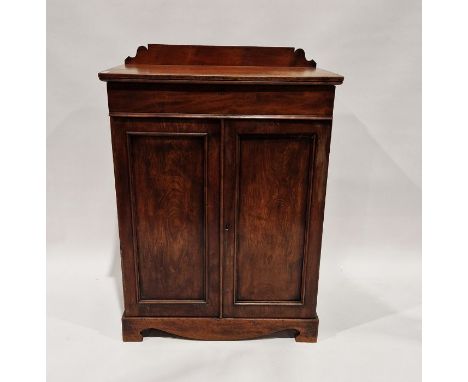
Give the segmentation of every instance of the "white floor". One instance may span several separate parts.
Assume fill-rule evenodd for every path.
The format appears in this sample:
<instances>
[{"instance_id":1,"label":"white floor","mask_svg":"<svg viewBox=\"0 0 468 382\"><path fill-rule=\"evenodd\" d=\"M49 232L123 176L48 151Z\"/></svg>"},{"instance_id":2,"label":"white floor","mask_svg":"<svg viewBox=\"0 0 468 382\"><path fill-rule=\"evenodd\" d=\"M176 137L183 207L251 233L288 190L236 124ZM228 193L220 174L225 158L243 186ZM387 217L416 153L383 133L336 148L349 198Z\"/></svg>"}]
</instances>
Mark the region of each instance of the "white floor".
<instances>
[{"instance_id":1,"label":"white floor","mask_svg":"<svg viewBox=\"0 0 468 382\"><path fill-rule=\"evenodd\" d=\"M379 254L351 253L338 257L332 254L324 254L322 263L318 310L320 321L318 344L298 344L291 338L271 338L259 340L230 342L195 341L161 337L146 338L140 343L125 343L121 342L120 319L122 311L122 299L119 261L113 250L80 253L54 247L49 250L48 275L48 381L110 381L114 382L125 381L209 381L213 380L234 381L370 381L419 381L421 357L420 277L418 256L412 254L384 252Z\"/></svg>"}]
</instances>

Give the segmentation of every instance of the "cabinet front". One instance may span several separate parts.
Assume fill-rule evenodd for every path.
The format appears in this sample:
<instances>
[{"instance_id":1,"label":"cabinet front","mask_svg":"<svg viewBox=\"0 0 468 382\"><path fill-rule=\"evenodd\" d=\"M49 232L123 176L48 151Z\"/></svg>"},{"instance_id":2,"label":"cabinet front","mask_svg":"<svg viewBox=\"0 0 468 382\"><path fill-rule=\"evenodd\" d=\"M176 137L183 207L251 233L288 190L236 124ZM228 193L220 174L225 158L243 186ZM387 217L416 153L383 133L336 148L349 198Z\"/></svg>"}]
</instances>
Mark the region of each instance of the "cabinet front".
<instances>
[{"instance_id":1,"label":"cabinet front","mask_svg":"<svg viewBox=\"0 0 468 382\"><path fill-rule=\"evenodd\" d=\"M219 141L220 123L215 120L192 120L133 118L112 118L111 122L122 257L122 266L124 274L125 312L126 316L219 316L219 225L220 155Z\"/></svg>"},{"instance_id":2,"label":"cabinet front","mask_svg":"<svg viewBox=\"0 0 468 382\"><path fill-rule=\"evenodd\" d=\"M225 122L225 139L223 195L224 213L223 317L254 317L311 318L315 317L316 298L328 156L331 121L302 121L254 120L230 120Z\"/></svg>"}]
</instances>

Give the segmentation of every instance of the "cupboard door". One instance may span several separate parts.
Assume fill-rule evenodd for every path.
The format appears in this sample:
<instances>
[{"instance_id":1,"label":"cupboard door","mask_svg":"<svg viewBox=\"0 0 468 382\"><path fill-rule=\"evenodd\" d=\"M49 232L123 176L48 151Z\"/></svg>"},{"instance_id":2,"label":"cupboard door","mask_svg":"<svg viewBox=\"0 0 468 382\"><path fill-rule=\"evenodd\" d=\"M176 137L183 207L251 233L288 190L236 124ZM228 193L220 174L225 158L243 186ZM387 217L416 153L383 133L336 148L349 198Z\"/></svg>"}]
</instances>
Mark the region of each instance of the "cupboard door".
<instances>
[{"instance_id":1,"label":"cupboard door","mask_svg":"<svg viewBox=\"0 0 468 382\"><path fill-rule=\"evenodd\" d=\"M223 239L224 243L223 260L223 317L312 318L316 316L316 299L325 193L331 126L331 121L301 121L253 120L230 120L225 122L225 138L223 196Z\"/></svg>"},{"instance_id":2,"label":"cupboard door","mask_svg":"<svg viewBox=\"0 0 468 382\"><path fill-rule=\"evenodd\" d=\"M112 118L111 123L120 236L126 316L219 316L219 257L220 123L215 120L165 119L142 118Z\"/></svg>"}]
</instances>

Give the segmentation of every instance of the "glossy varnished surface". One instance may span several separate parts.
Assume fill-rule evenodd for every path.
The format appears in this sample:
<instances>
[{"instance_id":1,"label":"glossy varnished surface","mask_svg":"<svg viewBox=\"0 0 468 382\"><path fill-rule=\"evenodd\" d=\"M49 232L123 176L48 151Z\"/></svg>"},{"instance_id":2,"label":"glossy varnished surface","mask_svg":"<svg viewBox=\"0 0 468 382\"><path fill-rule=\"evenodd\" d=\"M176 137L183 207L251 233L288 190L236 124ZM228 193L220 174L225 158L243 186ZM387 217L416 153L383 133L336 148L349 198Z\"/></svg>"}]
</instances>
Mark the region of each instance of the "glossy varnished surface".
<instances>
[{"instance_id":1,"label":"glossy varnished surface","mask_svg":"<svg viewBox=\"0 0 468 382\"><path fill-rule=\"evenodd\" d=\"M174 335L186 338L202 340L235 340L250 339L273 334L292 329L295 333L295 338L297 342L317 342L318 318L304 319L233 319L225 318L221 319L207 318L171 318L127 317L122 317L123 331L123 340L127 342L137 342L142 341L148 330L153 329L159 330Z\"/></svg>"},{"instance_id":2,"label":"glossy varnished surface","mask_svg":"<svg viewBox=\"0 0 468 382\"><path fill-rule=\"evenodd\" d=\"M309 184L309 171L313 150L313 137L290 135L259 134L238 136L237 181L237 241L235 265L236 302L275 301L290 301L301 302L302 288L302 275L306 216Z\"/></svg>"},{"instance_id":3,"label":"glossy varnished surface","mask_svg":"<svg viewBox=\"0 0 468 382\"><path fill-rule=\"evenodd\" d=\"M267 82L278 83L295 83L328 84L335 85L343 82L343 77L334 73L320 69L304 67L272 67L250 66L200 66L178 65L122 65L98 73L100 79L106 81L124 81L173 82L220 82L263 83Z\"/></svg>"},{"instance_id":4,"label":"glossy varnished surface","mask_svg":"<svg viewBox=\"0 0 468 382\"><path fill-rule=\"evenodd\" d=\"M124 277L125 307L127 316L219 316L219 228L220 122L215 120L139 119L113 118L111 122L120 234Z\"/></svg>"},{"instance_id":5,"label":"glossy varnished surface","mask_svg":"<svg viewBox=\"0 0 468 382\"><path fill-rule=\"evenodd\" d=\"M318 118L332 118L335 86L301 86L249 85L193 85L173 84L109 82L108 87L108 104L111 115L117 113L124 115L152 113L210 114L253 115L273 115L277 114L286 115L312 115Z\"/></svg>"},{"instance_id":6,"label":"glossy varnished surface","mask_svg":"<svg viewBox=\"0 0 468 382\"><path fill-rule=\"evenodd\" d=\"M224 231L223 284L223 314L228 317L301 318L315 317L316 300L325 190L327 174L331 124L327 121L233 120L225 121L223 196L224 220L230 229Z\"/></svg>"},{"instance_id":7,"label":"glossy varnished surface","mask_svg":"<svg viewBox=\"0 0 468 382\"><path fill-rule=\"evenodd\" d=\"M141 341L150 328L193 339L223 340L256 338L285 330L294 330L297 341L316 342L318 323L316 308L323 219L335 86L344 81L342 76L316 68L315 60L307 60L303 50L283 47L235 47L150 44L146 47L139 47L135 56L126 58L124 65L99 73L99 78L107 82L108 100L111 127L123 278L125 311L122 323L124 341Z\"/></svg>"},{"instance_id":8,"label":"glossy varnished surface","mask_svg":"<svg viewBox=\"0 0 468 382\"><path fill-rule=\"evenodd\" d=\"M142 46L138 47L135 57L127 57L124 64L133 64L140 65L144 64L163 65L226 66L265 66L288 67L316 67L315 60L307 60L303 50L290 47L266 47L244 46L217 46L195 45L180 45L148 44L148 46Z\"/></svg>"},{"instance_id":9,"label":"glossy varnished surface","mask_svg":"<svg viewBox=\"0 0 468 382\"><path fill-rule=\"evenodd\" d=\"M205 241L206 227L205 223L206 155L206 134L133 133L128 135L129 152L132 187L131 191L134 205L134 220L139 278L140 300L205 300Z\"/></svg>"}]
</instances>

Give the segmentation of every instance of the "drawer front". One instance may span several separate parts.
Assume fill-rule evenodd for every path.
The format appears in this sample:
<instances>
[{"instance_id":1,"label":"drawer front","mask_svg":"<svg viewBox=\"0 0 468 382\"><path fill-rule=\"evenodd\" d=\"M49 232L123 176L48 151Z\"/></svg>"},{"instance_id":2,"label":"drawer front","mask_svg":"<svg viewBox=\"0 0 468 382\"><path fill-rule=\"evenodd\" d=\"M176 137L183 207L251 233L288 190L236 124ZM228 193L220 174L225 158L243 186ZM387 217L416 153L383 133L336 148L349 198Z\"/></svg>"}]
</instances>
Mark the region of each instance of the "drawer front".
<instances>
[{"instance_id":1,"label":"drawer front","mask_svg":"<svg viewBox=\"0 0 468 382\"><path fill-rule=\"evenodd\" d=\"M111 115L130 116L136 114L144 115L153 113L238 115L301 115L322 118L332 118L335 86L308 86L296 85L292 86L258 85L193 85L119 82L108 82L108 94L109 110Z\"/></svg>"},{"instance_id":2,"label":"drawer front","mask_svg":"<svg viewBox=\"0 0 468 382\"><path fill-rule=\"evenodd\" d=\"M225 140L223 198L224 251L223 256L223 317L270 318L315 318L316 299L320 254L331 123L326 121L233 120L225 122Z\"/></svg>"},{"instance_id":3,"label":"drawer front","mask_svg":"<svg viewBox=\"0 0 468 382\"><path fill-rule=\"evenodd\" d=\"M112 118L111 122L122 261L126 316L219 316L219 177L220 159L219 142L220 122L215 120L192 120Z\"/></svg>"}]
</instances>

